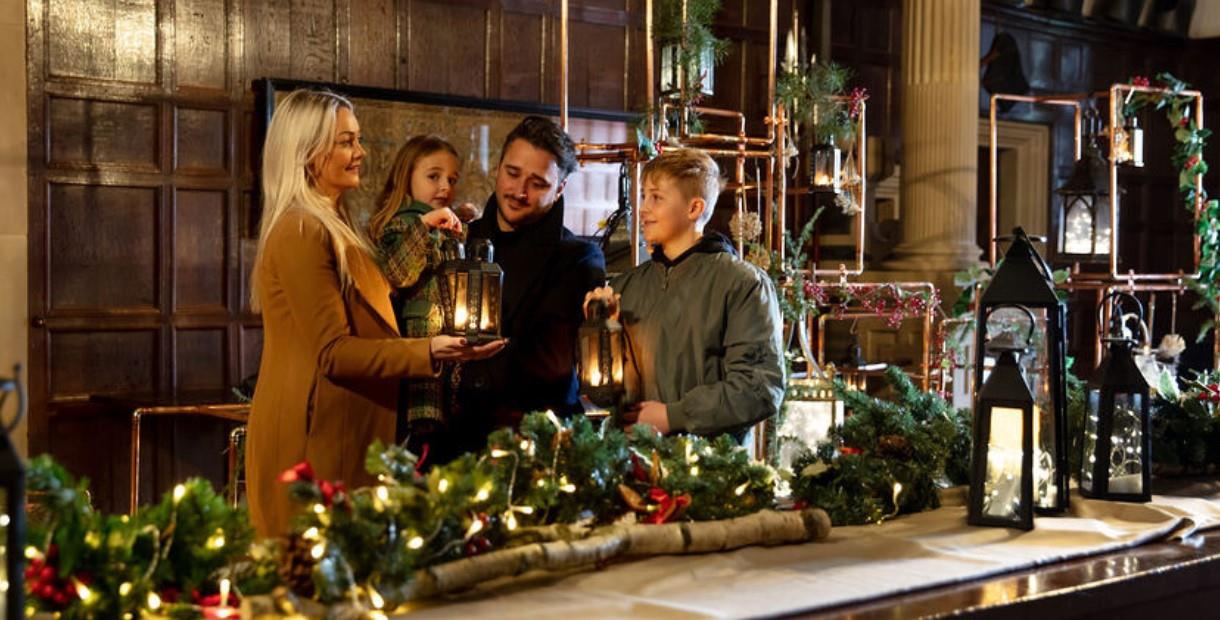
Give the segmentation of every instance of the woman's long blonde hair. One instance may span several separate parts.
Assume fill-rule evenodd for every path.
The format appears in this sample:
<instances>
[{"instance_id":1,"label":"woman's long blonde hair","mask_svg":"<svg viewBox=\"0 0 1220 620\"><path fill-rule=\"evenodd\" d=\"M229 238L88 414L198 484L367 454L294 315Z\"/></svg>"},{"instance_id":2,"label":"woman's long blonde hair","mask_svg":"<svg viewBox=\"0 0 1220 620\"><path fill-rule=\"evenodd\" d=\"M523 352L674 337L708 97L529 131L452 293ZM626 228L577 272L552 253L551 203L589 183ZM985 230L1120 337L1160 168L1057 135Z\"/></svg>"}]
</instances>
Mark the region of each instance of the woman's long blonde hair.
<instances>
[{"instance_id":1,"label":"woman's long blonde hair","mask_svg":"<svg viewBox=\"0 0 1220 620\"><path fill-rule=\"evenodd\" d=\"M301 209L318 220L327 232L333 245L342 287L346 289L352 280L348 267L347 252L352 247L372 256L369 242L351 226L346 207L341 199L335 204L317 191L311 163L328 153L333 146L337 112L341 106L353 110L351 102L335 93L299 88L276 103L274 114L268 128L264 144L261 176L262 196L262 211L255 265L251 278L251 308L259 311L260 283L257 276L270 232L283 214L293 208Z\"/></svg>"},{"instance_id":2,"label":"woman's long blonde hair","mask_svg":"<svg viewBox=\"0 0 1220 620\"><path fill-rule=\"evenodd\" d=\"M411 178L416 164L419 159L437 152L448 152L461 162L457 151L450 143L435 135L420 135L410 139L399 149L384 188L376 203L378 211L369 219L369 228L371 239L377 240L387 223L391 220L405 200L414 200L410 188Z\"/></svg>"}]
</instances>

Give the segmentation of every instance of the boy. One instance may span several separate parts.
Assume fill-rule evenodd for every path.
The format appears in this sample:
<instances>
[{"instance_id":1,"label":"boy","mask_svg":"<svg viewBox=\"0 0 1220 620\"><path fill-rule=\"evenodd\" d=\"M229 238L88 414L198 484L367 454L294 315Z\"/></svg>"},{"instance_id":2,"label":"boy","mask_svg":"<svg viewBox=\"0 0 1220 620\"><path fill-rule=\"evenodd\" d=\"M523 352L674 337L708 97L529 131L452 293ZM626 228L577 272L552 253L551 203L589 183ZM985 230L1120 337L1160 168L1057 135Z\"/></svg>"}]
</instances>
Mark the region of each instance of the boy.
<instances>
[{"instance_id":1,"label":"boy","mask_svg":"<svg viewBox=\"0 0 1220 620\"><path fill-rule=\"evenodd\" d=\"M586 301L600 299L621 316L632 352L626 365L638 374L628 378L628 402L635 401L625 417L654 427L662 433L685 432L706 436L728 432L742 439L750 426L777 413L785 390L781 357L781 324L776 294L770 278L755 266L738 258L731 242L720 233L703 233L721 189L718 165L705 153L692 149L667 150L644 167L641 219L645 239L654 249L650 260L586 295Z\"/></svg>"}]
</instances>

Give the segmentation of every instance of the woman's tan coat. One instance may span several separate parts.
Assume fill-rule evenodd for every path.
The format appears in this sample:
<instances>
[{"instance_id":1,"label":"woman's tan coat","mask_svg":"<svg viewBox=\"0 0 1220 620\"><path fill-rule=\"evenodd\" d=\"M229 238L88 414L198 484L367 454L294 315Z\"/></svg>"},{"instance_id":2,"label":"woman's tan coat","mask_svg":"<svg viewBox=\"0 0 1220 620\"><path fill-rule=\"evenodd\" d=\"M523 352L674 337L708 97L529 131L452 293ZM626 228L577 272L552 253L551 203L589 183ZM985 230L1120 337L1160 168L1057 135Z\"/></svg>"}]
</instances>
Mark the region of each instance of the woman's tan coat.
<instances>
[{"instance_id":1,"label":"woman's tan coat","mask_svg":"<svg viewBox=\"0 0 1220 620\"><path fill-rule=\"evenodd\" d=\"M248 501L252 521L260 536L286 535L299 508L290 501L287 487L277 480L283 471L302 461L309 461L319 479L341 480L351 488L374 482L364 469L365 451L374 439L393 443L400 378L434 376L428 339L400 339L385 279L372 259L354 247L346 253L354 285L342 290L336 258L329 234L315 217L297 208L283 214L270 232L256 269L264 331L261 365L248 428L246 455Z\"/></svg>"}]
</instances>

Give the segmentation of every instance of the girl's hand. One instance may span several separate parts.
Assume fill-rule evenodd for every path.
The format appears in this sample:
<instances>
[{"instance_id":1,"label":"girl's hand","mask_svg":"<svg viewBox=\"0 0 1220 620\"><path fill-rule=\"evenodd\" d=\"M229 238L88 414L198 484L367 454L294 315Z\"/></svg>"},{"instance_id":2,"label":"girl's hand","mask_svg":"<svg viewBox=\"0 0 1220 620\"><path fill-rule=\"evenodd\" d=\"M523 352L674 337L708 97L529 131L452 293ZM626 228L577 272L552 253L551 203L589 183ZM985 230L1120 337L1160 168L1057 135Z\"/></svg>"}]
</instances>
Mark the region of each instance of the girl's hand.
<instances>
[{"instance_id":1,"label":"girl's hand","mask_svg":"<svg viewBox=\"0 0 1220 620\"><path fill-rule=\"evenodd\" d=\"M614 320L618 320L621 295L615 293L611 286L602 286L588 292L585 297L584 304L584 311L586 318L589 318L589 304L593 301L602 301L606 306L608 311L609 317Z\"/></svg>"},{"instance_id":2,"label":"girl's hand","mask_svg":"<svg viewBox=\"0 0 1220 620\"><path fill-rule=\"evenodd\" d=\"M485 359L499 352L507 343L507 339L501 339L480 345L470 345L465 338L441 335L430 338L430 351L434 362L457 361L469 361Z\"/></svg>"},{"instance_id":3,"label":"girl's hand","mask_svg":"<svg viewBox=\"0 0 1220 620\"><path fill-rule=\"evenodd\" d=\"M423 223L430 228L449 231L459 235L462 230L462 222L450 208L446 207L432 210L420 217Z\"/></svg>"},{"instance_id":4,"label":"girl's hand","mask_svg":"<svg viewBox=\"0 0 1220 620\"><path fill-rule=\"evenodd\" d=\"M463 222L468 223L478 218L480 214L480 211L473 203L467 202L456 207L454 210L459 219Z\"/></svg>"}]
</instances>

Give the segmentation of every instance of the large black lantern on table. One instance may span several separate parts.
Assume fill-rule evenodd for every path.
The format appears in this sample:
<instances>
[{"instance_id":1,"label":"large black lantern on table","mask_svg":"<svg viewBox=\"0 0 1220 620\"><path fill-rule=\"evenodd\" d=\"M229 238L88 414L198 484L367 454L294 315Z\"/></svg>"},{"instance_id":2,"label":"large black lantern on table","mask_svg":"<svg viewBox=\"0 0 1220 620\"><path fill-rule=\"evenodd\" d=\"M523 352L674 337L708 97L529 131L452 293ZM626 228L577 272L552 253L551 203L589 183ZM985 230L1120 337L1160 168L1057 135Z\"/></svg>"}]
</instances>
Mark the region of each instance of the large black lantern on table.
<instances>
[{"instance_id":1,"label":"large black lantern on table","mask_svg":"<svg viewBox=\"0 0 1220 620\"><path fill-rule=\"evenodd\" d=\"M1034 507L1039 513L1052 514L1064 511L1069 506L1066 448L1065 336L1066 306L1055 294L1052 271L1035 249L1031 238L1020 228L1015 228L1010 246L980 298L976 334L975 385L982 386L988 370L998 364L998 355L986 351L982 344L1004 333L1023 333L1027 323L1026 309L1035 318L1028 354L1014 356L1021 367L1034 399Z\"/></svg>"},{"instance_id":2,"label":"large black lantern on table","mask_svg":"<svg viewBox=\"0 0 1220 620\"><path fill-rule=\"evenodd\" d=\"M613 414L620 408L625 392L624 375L625 353L625 335L621 324L611 316L605 301L594 299L588 303L588 317L578 330L578 366L581 394L599 408L590 414Z\"/></svg>"},{"instance_id":3,"label":"large black lantern on table","mask_svg":"<svg viewBox=\"0 0 1220 620\"><path fill-rule=\"evenodd\" d=\"M1055 191L1060 196L1058 252L1060 256L1078 261L1093 261L1109 255L1111 242L1110 201L1114 198L1109 193L1109 166L1103 154L1101 122L1096 110L1091 107L1086 110L1084 120L1085 124L1081 156L1074 164L1069 179Z\"/></svg>"},{"instance_id":4,"label":"large black lantern on table","mask_svg":"<svg viewBox=\"0 0 1220 620\"><path fill-rule=\"evenodd\" d=\"M1131 353L1135 341L1124 333L1125 320L1133 316L1122 312L1122 301L1131 301L1137 309L1137 319L1143 321L1143 308L1138 299L1129 294L1116 292L1107 296L1099 308L1099 315L1108 308L1110 312L1109 333L1102 339L1107 345L1107 353L1087 387L1087 406L1083 442L1083 464L1080 476L1080 490L1086 497L1109 500L1150 502L1151 439L1149 430L1150 410L1150 390ZM1099 316L1099 327L1105 320Z\"/></svg>"},{"instance_id":5,"label":"large black lantern on table","mask_svg":"<svg viewBox=\"0 0 1220 620\"><path fill-rule=\"evenodd\" d=\"M466 338L469 343L476 344L493 341L501 338L501 301L503 273L500 267L493 262L493 248L491 242L485 239L476 239L471 242L473 258L467 258L463 247L456 239L448 239L442 245L443 261L441 265L439 281L443 316L443 334Z\"/></svg>"},{"instance_id":6,"label":"large black lantern on table","mask_svg":"<svg viewBox=\"0 0 1220 620\"><path fill-rule=\"evenodd\" d=\"M7 618L24 617L23 557L25 545L25 472L22 460L16 451L9 437L24 416L26 403L25 394L20 381L20 365L16 365L11 379L0 378L0 415L4 410L4 405L10 396L16 396L16 413L11 422L3 423L3 431L0 435L0 511L0 542L0 592L4 593L0 601L0 617Z\"/></svg>"},{"instance_id":7,"label":"large black lantern on table","mask_svg":"<svg viewBox=\"0 0 1220 620\"><path fill-rule=\"evenodd\" d=\"M1027 309L1017 306L1028 316L1028 331L1023 345L1012 332L1006 332L986 342L988 353L997 356L997 361L978 393L975 402L968 521L971 525L999 526L1030 530L1033 526L1034 500L1034 438L1037 433L1035 413L1035 400L1017 358L1026 352L1036 326L1033 314Z\"/></svg>"}]
</instances>

